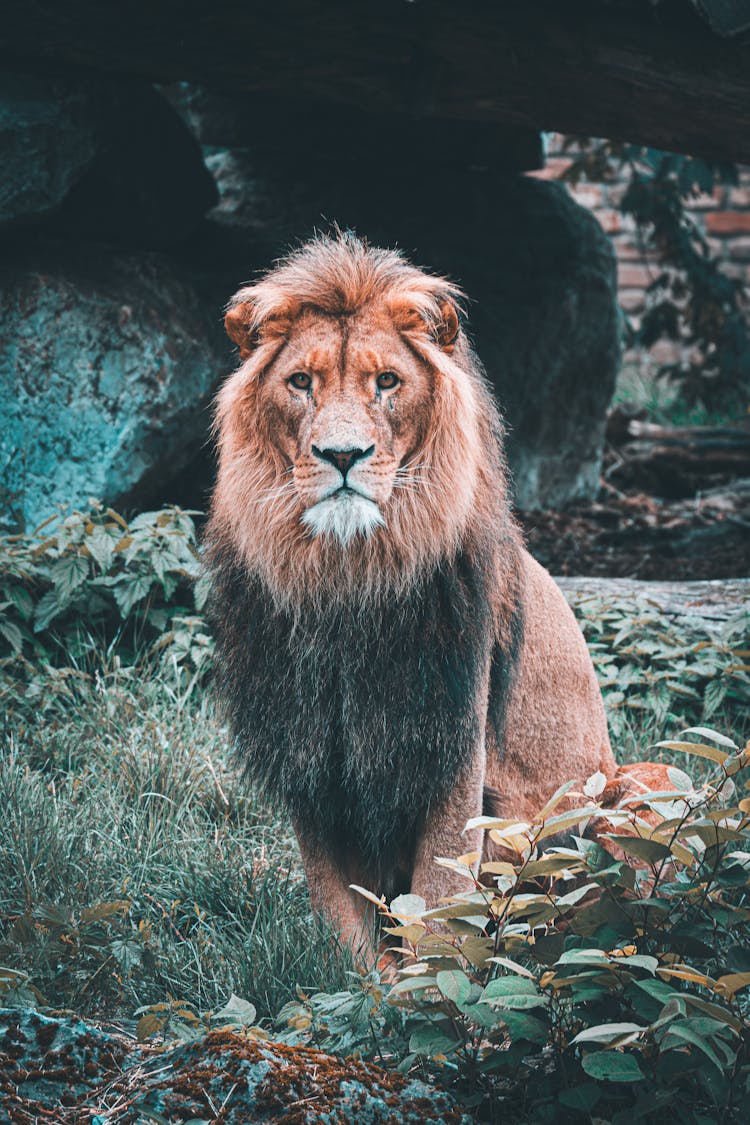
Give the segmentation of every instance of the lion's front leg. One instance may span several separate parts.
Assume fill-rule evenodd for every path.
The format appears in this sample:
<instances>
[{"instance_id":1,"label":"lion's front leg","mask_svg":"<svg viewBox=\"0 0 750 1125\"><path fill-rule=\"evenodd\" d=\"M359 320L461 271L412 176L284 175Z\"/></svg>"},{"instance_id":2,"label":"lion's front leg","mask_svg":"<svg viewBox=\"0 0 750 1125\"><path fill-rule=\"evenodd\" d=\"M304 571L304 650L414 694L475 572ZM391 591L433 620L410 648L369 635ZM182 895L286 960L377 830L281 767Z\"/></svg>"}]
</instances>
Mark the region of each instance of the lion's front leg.
<instances>
[{"instance_id":1,"label":"lion's front leg","mask_svg":"<svg viewBox=\"0 0 750 1125\"><path fill-rule=\"evenodd\" d=\"M304 866L313 912L326 918L338 932L343 943L349 944L355 953L368 960L376 946L376 928L373 908L364 897L350 889L350 883L357 882L356 873L342 869L322 848L317 842L302 831L295 829Z\"/></svg>"},{"instance_id":2,"label":"lion's front leg","mask_svg":"<svg viewBox=\"0 0 750 1125\"><path fill-rule=\"evenodd\" d=\"M429 908L436 906L439 899L470 889L467 879L456 872L435 863L435 857L455 858L466 853L482 851L482 829L465 830L467 820L482 814L485 767L484 744L476 754L470 770L463 775L447 798L428 812L423 833L418 841L411 883L411 892L425 899Z\"/></svg>"}]
</instances>

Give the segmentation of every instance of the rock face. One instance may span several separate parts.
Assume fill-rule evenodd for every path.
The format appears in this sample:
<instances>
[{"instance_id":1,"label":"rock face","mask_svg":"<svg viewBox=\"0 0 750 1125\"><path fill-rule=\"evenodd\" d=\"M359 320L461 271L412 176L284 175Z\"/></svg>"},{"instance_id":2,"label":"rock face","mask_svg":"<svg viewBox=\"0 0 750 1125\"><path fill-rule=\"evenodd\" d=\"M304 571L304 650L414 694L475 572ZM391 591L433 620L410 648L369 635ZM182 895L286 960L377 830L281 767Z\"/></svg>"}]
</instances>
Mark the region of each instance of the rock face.
<instances>
[{"instance_id":1,"label":"rock face","mask_svg":"<svg viewBox=\"0 0 750 1125\"><path fill-rule=\"evenodd\" d=\"M30 1125L43 1119L73 1125L101 1111L98 1119L133 1125L144 1120L209 1122L217 1119L216 1107L221 1106L220 1119L227 1125L282 1122L310 1125L321 1121L345 1125L468 1125L468 1118L459 1112L447 1096L422 1083L357 1060L335 1058L316 1050L251 1039L231 1032L213 1032L195 1043L158 1051L144 1051L121 1036L110 1035L75 1019L50 1018L30 1010L0 1009L0 1055L5 1061L0 1074L0 1125Z\"/></svg>"},{"instance_id":2,"label":"rock face","mask_svg":"<svg viewBox=\"0 0 750 1125\"><path fill-rule=\"evenodd\" d=\"M620 356L615 261L609 239L589 213L572 200L565 187L520 176L502 160L508 138L492 126L456 127L372 117L330 107L245 104L241 113L235 103L222 116L214 99L191 93L182 110L206 145L207 162L219 184L220 202L213 216L229 229L263 247L260 257L273 258L290 243L333 221L366 235L372 242L401 246L413 261L456 279L469 294L469 327L509 425L508 451L519 507L558 506L597 490L606 413L612 394Z\"/></svg>"},{"instance_id":3,"label":"rock face","mask_svg":"<svg viewBox=\"0 0 750 1125\"><path fill-rule=\"evenodd\" d=\"M0 265L0 316L6 343L0 351L0 483L29 527L50 515L57 503L83 503L89 495L107 498L108 503L134 501L156 483L166 486L205 440L208 428L207 403L216 380L229 365L215 300L202 298L159 254L128 255L78 249L73 267L70 252L45 250L18 252Z\"/></svg>"},{"instance_id":4,"label":"rock face","mask_svg":"<svg viewBox=\"0 0 750 1125\"><path fill-rule=\"evenodd\" d=\"M58 208L92 162L96 151L96 130L90 101L81 83L58 77L18 72L5 68L0 75L0 227L27 222L46 215Z\"/></svg>"},{"instance_id":5,"label":"rock face","mask_svg":"<svg viewBox=\"0 0 750 1125\"><path fill-rule=\"evenodd\" d=\"M187 237L217 200L215 183L204 165L199 145L170 104L148 84L125 80L113 81L73 73L52 76L6 69L0 77L0 229L54 216L53 227L65 235L147 248L168 246Z\"/></svg>"}]
</instances>

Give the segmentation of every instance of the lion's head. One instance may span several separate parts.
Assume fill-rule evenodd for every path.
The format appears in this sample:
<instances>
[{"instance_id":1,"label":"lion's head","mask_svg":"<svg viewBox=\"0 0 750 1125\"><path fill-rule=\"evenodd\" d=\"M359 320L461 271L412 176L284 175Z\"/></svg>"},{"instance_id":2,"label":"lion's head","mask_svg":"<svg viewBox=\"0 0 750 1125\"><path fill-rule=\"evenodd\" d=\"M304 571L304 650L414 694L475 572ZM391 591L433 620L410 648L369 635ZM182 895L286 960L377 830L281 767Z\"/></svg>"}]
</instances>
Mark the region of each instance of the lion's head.
<instances>
[{"instance_id":1,"label":"lion's head","mask_svg":"<svg viewBox=\"0 0 750 1125\"><path fill-rule=\"evenodd\" d=\"M446 279L429 275L408 264L398 252L372 248L349 233L318 238L297 249L258 282L240 290L231 301L224 324L239 349L243 364L227 382L218 399L219 471L212 516L213 537L232 544L252 571L260 573L279 597L356 589L368 592L409 583L426 566L455 551L470 524L485 519L505 501L504 476L497 414L459 322L460 291Z\"/></svg>"}]
</instances>

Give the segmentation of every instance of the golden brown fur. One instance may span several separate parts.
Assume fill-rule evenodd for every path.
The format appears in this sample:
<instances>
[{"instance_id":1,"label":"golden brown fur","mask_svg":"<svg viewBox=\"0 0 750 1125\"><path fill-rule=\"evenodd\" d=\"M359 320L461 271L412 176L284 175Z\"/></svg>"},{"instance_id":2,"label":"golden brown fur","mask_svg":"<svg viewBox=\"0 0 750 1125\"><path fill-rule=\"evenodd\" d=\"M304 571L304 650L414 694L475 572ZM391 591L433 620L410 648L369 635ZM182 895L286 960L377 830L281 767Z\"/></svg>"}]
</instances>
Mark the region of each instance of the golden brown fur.
<instances>
[{"instance_id":1,"label":"golden brown fur","mask_svg":"<svg viewBox=\"0 0 750 1125\"><path fill-rule=\"evenodd\" d=\"M225 321L243 362L219 395L217 418L220 461L209 532L219 683L229 705L240 757L254 776L287 807L295 823L315 908L328 912L350 938L363 926L363 902L347 888L352 881L385 891L410 890L432 900L453 890L455 876L434 864L435 855L456 855L476 848L476 833L463 834L466 820L481 813L485 786L508 816L529 817L563 780L615 772L595 673L573 615L549 575L527 554L509 510L501 422L459 319L460 291L446 280L423 273L392 251L376 250L348 234L310 242L232 300Z\"/></svg>"}]
</instances>

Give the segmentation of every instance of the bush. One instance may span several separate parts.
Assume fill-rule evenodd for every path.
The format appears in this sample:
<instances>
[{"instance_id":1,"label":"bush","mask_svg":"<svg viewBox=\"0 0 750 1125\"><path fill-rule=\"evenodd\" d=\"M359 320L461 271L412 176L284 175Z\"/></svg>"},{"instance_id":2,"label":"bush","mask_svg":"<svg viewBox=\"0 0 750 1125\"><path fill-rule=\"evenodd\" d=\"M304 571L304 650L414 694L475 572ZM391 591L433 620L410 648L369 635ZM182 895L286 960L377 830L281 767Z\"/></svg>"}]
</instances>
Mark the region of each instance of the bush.
<instances>
[{"instance_id":1,"label":"bush","mask_svg":"<svg viewBox=\"0 0 750 1125\"><path fill-rule=\"evenodd\" d=\"M186 688L194 684L210 665L211 639L199 614L206 592L200 571L193 514L174 507L139 515L128 524L119 514L93 500L88 511L52 518L31 534L0 536L0 706L11 716L20 709L26 715L45 713L87 686L92 674L108 664L131 665L156 658L179 669Z\"/></svg>"},{"instance_id":2,"label":"bush","mask_svg":"<svg viewBox=\"0 0 750 1125\"><path fill-rule=\"evenodd\" d=\"M479 822L502 857L481 864L479 879L472 873L479 854L437 861L466 877L467 890L429 911L418 896L402 895L389 905L362 891L373 901L406 959L387 998L368 980L348 995L302 997L281 1012L288 1039L389 1057L403 1069L425 1070L452 1089L481 1119L543 1122L588 1121L592 1114L616 1125L661 1120L665 1111L688 1123L741 1120L750 1090L750 1019L743 991L750 985L750 949L746 938L750 908L750 797L736 798L735 786L750 761L750 743L742 751L720 734L701 728L697 732L704 741L663 744L713 763L713 775L697 788L681 770L670 769L671 790L627 798L603 820L597 799L585 796L604 786L601 774L590 779L576 809L558 813L561 802L574 796L570 785L561 788L531 825L479 818ZM543 850L544 841L564 830L577 832L569 846ZM596 826L598 839L583 835L584 826Z\"/></svg>"}]
</instances>

